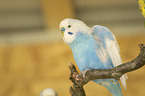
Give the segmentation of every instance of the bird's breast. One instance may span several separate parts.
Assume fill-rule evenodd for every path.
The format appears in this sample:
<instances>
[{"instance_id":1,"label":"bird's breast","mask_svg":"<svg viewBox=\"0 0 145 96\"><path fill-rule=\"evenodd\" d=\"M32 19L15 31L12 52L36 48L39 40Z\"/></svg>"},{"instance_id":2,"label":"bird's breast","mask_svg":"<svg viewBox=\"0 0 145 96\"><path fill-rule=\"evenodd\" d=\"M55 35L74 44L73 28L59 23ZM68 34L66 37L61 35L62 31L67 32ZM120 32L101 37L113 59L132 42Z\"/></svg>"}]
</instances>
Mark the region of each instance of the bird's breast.
<instances>
[{"instance_id":1,"label":"bird's breast","mask_svg":"<svg viewBox=\"0 0 145 96\"><path fill-rule=\"evenodd\" d=\"M82 40L85 42L78 42L72 46L71 47L73 54L75 60L77 65L81 72L82 71L83 71L88 68L89 69L96 69L97 67L96 65L98 64L99 67L99 63L101 63L96 52L97 48L96 50L96 41L90 38L86 40Z\"/></svg>"}]
</instances>

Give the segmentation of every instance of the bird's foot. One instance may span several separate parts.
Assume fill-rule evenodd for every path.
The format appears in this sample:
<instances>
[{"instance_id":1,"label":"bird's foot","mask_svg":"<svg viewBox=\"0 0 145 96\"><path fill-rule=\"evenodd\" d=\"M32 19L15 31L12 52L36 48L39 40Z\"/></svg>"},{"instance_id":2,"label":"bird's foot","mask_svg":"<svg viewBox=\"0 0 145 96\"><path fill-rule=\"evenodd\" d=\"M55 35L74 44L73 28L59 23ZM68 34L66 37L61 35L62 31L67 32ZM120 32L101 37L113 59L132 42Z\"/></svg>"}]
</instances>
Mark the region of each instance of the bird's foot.
<instances>
[{"instance_id":1,"label":"bird's foot","mask_svg":"<svg viewBox=\"0 0 145 96\"><path fill-rule=\"evenodd\" d=\"M86 72L90 70L91 69L86 69L86 70L76 76L75 83L79 85L83 85L89 82L88 81L86 78Z\"/></svg>"},{"instance_id":2,"label":"bird's foot","mask_svg":"<svg viewBox=\"0 0 145 96\"><path fill-rule=\"evenodd\" d=\"M91 69L87 69L84 71L82 71L83 77L84 78L85 78L86 72L90 70Z\"/></svg>"},{"instance_id":3,"label":"bird's foot","mask_svg":"<svg viewBox=\"0 0 145 96\"><path fill-rule=\"evenodd\" d=\"M112 83L116 85L117 83L118 85L119 80L116 81L118 82L114 82L112 79L111 81Z\"/></svg>"},{"instance_id":4,"label":"bird's foot","mask_svg":"<svg viewBox=\"0 0 145 96\"><path fill-rule=\"evenodd\" d=\"M77 75L75 81L76 84L81 85L82 85L83 81L84 81L83 74L81 73Z\"/></svg>"}]
</instances>

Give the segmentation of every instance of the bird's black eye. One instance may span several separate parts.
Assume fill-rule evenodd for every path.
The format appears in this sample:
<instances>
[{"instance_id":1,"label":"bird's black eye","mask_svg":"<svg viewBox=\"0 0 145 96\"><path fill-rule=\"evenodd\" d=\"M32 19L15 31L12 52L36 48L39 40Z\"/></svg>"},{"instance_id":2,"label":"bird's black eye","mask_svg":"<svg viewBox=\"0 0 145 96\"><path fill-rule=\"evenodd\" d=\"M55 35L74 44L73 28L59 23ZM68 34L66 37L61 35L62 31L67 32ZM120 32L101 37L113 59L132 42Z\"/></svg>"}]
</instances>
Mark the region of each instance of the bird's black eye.
<instances>
[{"instance_id":1,"label":"bird's black eye","mask_svg":"<svg viewBox=\"0 0 145 96\"><path fill-rule=\"evenodd\" d=\"M68 25L68 28L72 27L70 26L72 25Z\"/></svg>"}]
</instances>

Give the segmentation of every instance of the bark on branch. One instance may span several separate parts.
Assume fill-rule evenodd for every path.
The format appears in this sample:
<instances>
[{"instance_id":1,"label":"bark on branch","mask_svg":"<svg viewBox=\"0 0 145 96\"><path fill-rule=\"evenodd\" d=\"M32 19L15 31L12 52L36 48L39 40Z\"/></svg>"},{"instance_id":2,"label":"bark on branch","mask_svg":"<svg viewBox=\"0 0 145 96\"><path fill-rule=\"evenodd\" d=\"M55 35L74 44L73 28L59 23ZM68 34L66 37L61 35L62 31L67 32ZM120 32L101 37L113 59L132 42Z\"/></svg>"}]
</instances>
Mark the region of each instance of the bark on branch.
<instances>
[{"instance_id":1,"label":"bark on branch","mask_svg":"<svg viewBox=\"0 0 145 96\"><path fill-rule=\"evenodd\" d=\"M74 65L75 64L70 63L69 65L70 71L71 69L70 79L73 83L73 87L70 87L70 92L72 96L86 96L84 91L83 86L89 82L89 81L97 79L106 79L113 78L119 80L120 77L124 74L128 72L130 72L138 69L145 65L145 44L140 44L139 46L141 51L139 55L133 60L129 62L125 63L122 64L111 69L97 69L85 71L87 72L85 74L81 73L79 74Z\"/></svg>"}]
</instances>

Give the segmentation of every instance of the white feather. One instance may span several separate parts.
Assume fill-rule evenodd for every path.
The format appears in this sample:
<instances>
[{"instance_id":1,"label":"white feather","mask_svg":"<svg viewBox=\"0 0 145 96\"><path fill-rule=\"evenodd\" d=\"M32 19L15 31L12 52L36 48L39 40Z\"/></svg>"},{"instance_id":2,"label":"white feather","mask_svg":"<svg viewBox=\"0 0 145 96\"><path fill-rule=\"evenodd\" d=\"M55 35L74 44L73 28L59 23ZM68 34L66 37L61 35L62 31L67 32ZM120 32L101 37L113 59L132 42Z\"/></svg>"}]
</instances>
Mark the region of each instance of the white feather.
<instances>
[{"instance_id":1,"label":"white feather","mask_svg":"<svg viewBox=\"0 0 145 96\"><path fill-rule=\"evenodd\" d=\"M107 59L105 59L109 57L108 56L106 52L106 48L105 50L103 46L100 46L100 49L96 50L99 55L98 54L99 59L103 62L104 65L107 61Z\"/></svg>"},{"instance_id":2,"label":"white feather","mask_svg":"<svg viewBox=\"0 0 145 96\"><path fill-rule=\"evenodd\" d=\"M122 64L121 55L120 57L119 50L119 46L116 40L117 39L113 40L106 39L106 43L105 41L106 45L106 48L109 55L111 59L114 66L114 67L119 65ZM126 83L126 79L128 79L126 74L124 74L120 79L123 87L126 91L127 84Z\"/></svg>"},{"instance_id":3,"label":"white feather","mask_svg":"<svg viewBox=\"0 0 145 96\"><path fill-rule=\"evenodd\" d=\"M40 96L57 96L57 94L55 90L51 88L47 88L43 90L40 94Z\"/></svg>"},{"instance_id":4,"label":"white feather","mask_svg":"<svg viewBox=\"0 0 145 96\"><path fill-rule=\"evenodd\" d=\"M61 29L63 26L65 29L63 39L65 42L65 43L69 43L68 44L73 42L74 41L76 37L76 33L78 32L82 32L85 33L89 32L90 28L83 22L79 20L75 19L67 18L63 20L60 22L59 28ZM69 35L68 32L72 32L73 34L74 35ZM68 29L68 25L71 25L70 29L69 27Z\"/></svg>"}]
</instances>

